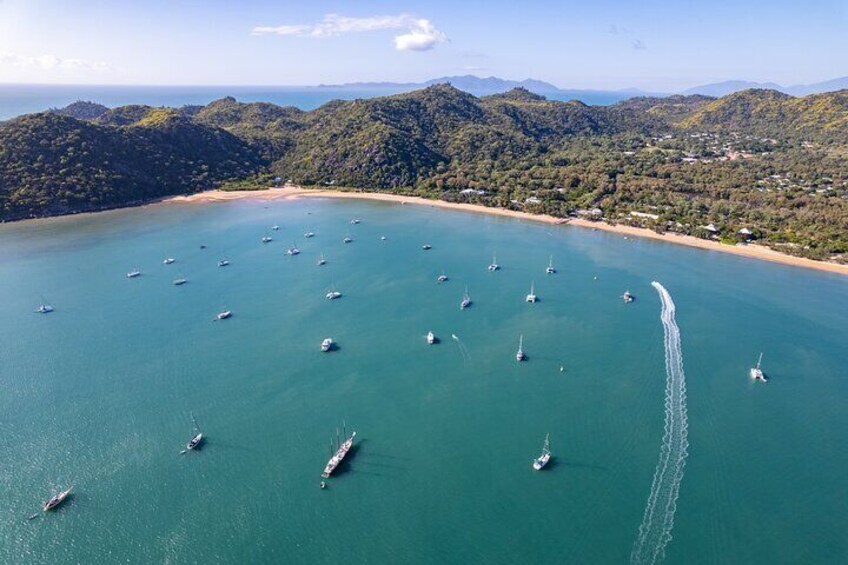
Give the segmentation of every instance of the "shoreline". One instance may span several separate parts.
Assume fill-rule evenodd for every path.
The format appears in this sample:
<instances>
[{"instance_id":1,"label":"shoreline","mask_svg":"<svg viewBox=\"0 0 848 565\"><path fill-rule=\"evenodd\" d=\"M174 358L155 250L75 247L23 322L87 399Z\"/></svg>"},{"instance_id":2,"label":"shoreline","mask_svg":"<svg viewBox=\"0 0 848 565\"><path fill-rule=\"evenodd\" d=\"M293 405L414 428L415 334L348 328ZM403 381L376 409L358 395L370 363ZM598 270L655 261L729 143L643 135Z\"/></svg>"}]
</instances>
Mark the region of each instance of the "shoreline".
<instances>
[{"instance_id":1,"label":"shoreline","mask_svg":"<svg viewBox=\"0 0 848 565\"><path fill-rule=\"evenodd\" d=\"M449 202L412 196L366 192L348 192L326 189L308 189L296 186L289 187L242 191L231 191L213 190L190 195L165 198L157 202L162 204L179 203L211 203L247 199L270 200L286 200L304 198L343 198L400 203L486 214L534 221L554 225L567 225L598 230L630 237L638 237L695 248L762 260L785 265L844 275L848 276L848 266L788 255L756 244L740 245L728 245L691 236L670 233L660 234L650 229L596 222L575 218L559 218L554 216L502 209L474 204Z\"/></svg>"}]
</instances>

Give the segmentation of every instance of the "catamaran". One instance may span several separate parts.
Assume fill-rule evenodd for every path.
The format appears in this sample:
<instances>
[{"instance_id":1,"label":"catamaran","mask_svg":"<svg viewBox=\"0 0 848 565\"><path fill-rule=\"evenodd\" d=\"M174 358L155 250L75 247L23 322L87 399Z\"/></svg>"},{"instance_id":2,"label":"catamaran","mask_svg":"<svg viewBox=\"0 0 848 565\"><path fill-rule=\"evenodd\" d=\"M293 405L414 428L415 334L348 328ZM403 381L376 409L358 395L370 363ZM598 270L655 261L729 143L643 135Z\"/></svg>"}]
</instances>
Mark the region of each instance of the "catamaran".
<instances>
[{"instance_id":1,"label":"catamaran","mask_svg":"<svg viewBox=\"0 0 848 565\"><path fill-rule=\"evenodd\" d=\"M756 367L751 368L749 372L751 378L760 381L765 382L768 380L761 368L761 363L763 354L761 353L758 360Z\"/></svg>"},{"instance_id":2,"label":"catamaran","mask_svg":"<svg viewBox=\"0 0 848 565\"><path fill-rule=\"evenodd\" d=\"M270 228L274 231L278 231L279 230L279 226L278 225L274 225Z\"/></svg>"},{"instance_id":3,"label":"catamaran","mask_svg":"<svg viewBox=\"0 0 848 565\"><path fill-rule=\"evenodd\" d=\"M526 297L526 301L529 303L535 303L537 300L537 296L535 293L534 287L534 283L531 283L531 287L530 292Z\"/></svg>"},{"instance_id":4,"label":"catamaran","mask_svg":"<svg viewBox=\"0 0 848 565\"><path fill-rule=\"evenodd\" d=\"M493 259L492 263L488 266L488 270L491 272L495 272L496 271L500 268L495 255L493 255Z\"/></svg>"},{"instance_id":5,"label":"catamaran","mask_svg":"<svg viewBox=\"0 0 848 565\"><path fill-rule=\"evenodd\" d=\"M553 266L552 260L552 256L550 256L549 263L545 271L548 275L557 273Z\"/></svg>"},{"instance_id":6,"label":"catamaran","mask_svg":"<svg viewBox=\"0 0 848 565\"><path fill-rule=\"evenodd\" d=\"M516 359L519 363L520 362L524 361L526 358L526 354L524 353L523 346L523 335L521 335L520 338L519 347L516 353Z\"/></svg>"},{"instance_id":7,"label":"catamaran","mask_svg":"<svg viewBox=\"0 0 848 565\"><path fill-rule=\"evenodd\" d=\"M467 308L467 307L471 305L471 300L468 291L468 290L467 286L460 305L460 309L463 310Z\"/></svg>"},{"instance_id":8,"label":"catamaran","mask_svg":"<svg viewBox=\"0 0 848 565\"><path fill-rule=\"evenodd\" d=\"M551 457L551 453L549 447L549 434L546 434L541 455L533 461L533 468L538 471L544 468L549 462Z\"/></svg>"},{"instance_id":9,"label":"catamaran","mask_svg":"<svg viewBox=\"0 0 848 565\"><path fill-rule=\"evenodd\" d=\"M329 478L331 475L338 467L352 448L356 433L355 431L342 443L341 443L326 465L321 478Z\"/></svg>"},{"instance_id":10,"label":"catamaran","mask_svg":"<svg viewBox=\"0 0 848 565\"><path fill-rule=\"evenodd\" d=\"M314 237L315 234L313 232L309 231L307 231L304 235L305 238L310 238Z\"/></svg>"},{"instance_id":11,"label":"catamaran","mask_svg":"<svg viewBox=\"0 0 848 565\"><path fill-rule=\"evenodd\" d=\"M634 300L634 296L627 290L622 296L622 298L625 303L629 303L633 301Z\"/></svg>"},{"instance_id":12,"label":"catamaran","mask_svg":"<svg viewBox=\"0 0 848 565\"><path fill-rule=\"evenodd\" d=\"M224 259L218 261L218 266L221 267L225 267L229 265L230 264L228 260Z\"/></svg>"},{"instance_id":13,"label":"catamaran","mask_svg":"<svg viewBox=\"0 0 848 565\"><path fill-rule=\"evenodd\" d=\"M321 346L321 350L322 352L326 352L330 351L333 347L334 342L331 338L327 338L322 341Z\"/></svg>"},{"instance_id":14,"label":"catamaran","mask_svg":"<svg viewBox=\"0 0 848 565\"><path fill-rule=\"evenodd\" d=\"M426 337L427 343L431 345L435 343L435 339L436 339L434 334L431 330Z\"/></svg>"},{"instance_id":15,"label":"catamaran","mask_svg":"<svg viewBox=\"0 0 848 565\"><path fill-rule=\"evenodd\" d=\"M349 236L347 236L343 239L343 243L347 244L348 243L352 242L354 240Z\"/></svg>"},{"instance_id":16,"label":"catamaran","mask_svg":"<svg viewBox=\"0 0 848 565\"><path fill-rule=\"evenodd\" d=\"M39 307L36 311L36 313L46 314L54 311L54 309L51 305L47 304L43 304L39 306Z\"/></svg>"},{"instance_id":17,"label":"catamaran","mask_svg":"<svg viewBox=\"0 0 848 565\"><path fill-rule=\"evenodd\" d=\"M51 497L48 501L43 504L43 511L49 511L54 509L60 505L68 496L71 492L73 487L71 487L66 490L59 493Z\"/></svg>"},{"instance_id":18,"label":"catamaran","mask_svg":"<svg viewBox=\"0 0 848 565\"><path fill-rule=\"evenodd\" d=\"M326 264L326 260L324 257L323 253L322 252L318 261L317 260L317 265L320 266L324 265Z\"/></svg>"},{"instance_id":19,"label":"catamaran","mask_svg":"<svg viewBox=\"0 0 848 565\"><path fill-rule=\"evenodd\" d=\"M299 255L300 251L299 250L293 242L292 248L291 246L287 251L287 254L291 256Z\"/></svg>"},{"instance_id":20,"label":"catamaran","mask_svg":"<svg viewBox=\"0 0 848 565\"><path fill-rule=\"evenodd\" d=\"M139 277L141 273L138 269L134 269L126 274L127 279L128 278L134 278Z\"/></svg>"},{"instance_id":21,"label":"catamaran","mask_svg":"<svg viewBox=\"0 0 848 565\"><path fill-rule=\"evenodd\" d=\"M169 257L163 260L163 262L164 265L169 265L174 263L175 261L175 259L171 257Z\"/></svg>"},{"instance_id":22,"label":"catamaran","mask_svg":"<svg viewBox=\"0 0 848 565\"><path fill-rule=\"evenodd\" d=\"M262 237L261 241L263 242L261 243L268 243L272 241L273 239L272 237L265 235L267 236Z\"/></svg>"}]
</instances>

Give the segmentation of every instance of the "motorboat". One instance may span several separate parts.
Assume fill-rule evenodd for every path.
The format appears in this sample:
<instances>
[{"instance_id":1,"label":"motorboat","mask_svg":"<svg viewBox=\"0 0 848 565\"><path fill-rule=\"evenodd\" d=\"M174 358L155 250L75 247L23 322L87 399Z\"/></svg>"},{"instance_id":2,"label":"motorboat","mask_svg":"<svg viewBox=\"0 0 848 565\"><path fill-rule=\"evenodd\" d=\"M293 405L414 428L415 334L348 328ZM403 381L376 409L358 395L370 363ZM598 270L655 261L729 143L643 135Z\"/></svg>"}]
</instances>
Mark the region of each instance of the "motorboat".
<instances>
[{"instance_id":1,"label":"motorboat","mask_svg":"<svg viewBox=\"0 0 848 565\"><path fill-rule=\"evenodd\" d=\"M223 260L219 260L218 262L218 266L221 267L225 267L229 265L231 263L227 260L225 259Z\"/></svg>"},{"instance_id":2,"label":"motorboat","mask_svg":"<svg viewBox=\"0 0 848 565\"><path fill-rule=\"evenodd\" d=\"M425 245L422 245L422 249L425 250L430 250L432 248L431 245L427 244L423 244Z\"/></svg>"},{"instance_id":3,"label":"motorboat","mask_svg":"<svg viewBox=\"0 0 848 565\"><path fill-rule=\"evenodd\" d=\"M140 276L141 274L140 270L134 269L126 274L127 279L128 278L135 278Z\"/></svg>"},{"instance_id":4,"label":"motorboat","mask_svg":"<svg viewBox=\"0 0 848 565\"><path fill-rule=\"evenodd\" d=\"M622 296L622 298L625 303L629 303L634 301L634 296L627 290Z\"/></svg>"},{"instance_id":5,"label":"motorboat","mask_svg":"<svg viewBox=\"0 0 848 565\"><path fill-rule=\"evenodd\" d=\"M216 317L217 320L224 320L229 318L232 316L232 312L230 310L226 310L217 314Z\"/></svg>"},{"instance_id":6,"label":"motorboat","mask_svg":"<svg viewBox=\"0 0 848 565\"><path fill-rule=\"evenodd\" d=\"M169 265L174 263L175 261L175 259L171 257L169 257L163 260L163 262L164 265Z\"/></svg>"},{"instance_id":7,"label":"motorboat","mask_svg":"<svg viewBox=\"0 0 848 565\"><path fill-rule=\"evenodd\" d=\"M322 341L321 346L321 350L322 352L326 352L330 351L333 347L334 343L332 339L331 338L327 338Z\"/></svg>"},{"instance_id":8,"label":"motorboat","mask_svg":"<svg viewBox=\"0 0 848 565\"><path fill-rule=\"evenodd\" d=\"M178 278L174 280L173 283L175 286L179 286L184 285L187 281L187 279L183 278Z\"/></svg>"},{"instance_id":9,"label":"motorboat","mask_svg":"<svg viewBox=\"0 0 848 565\"><path fill-rule=\"evenodd\" d=\"M434 334L431 330L426 337L427 343L431 345L435 343L435 339L436 339Z\"/></svg>"},{"instance_id":10,"label":"motorboat","mask_svg":"<svg viewBox=\"0 0 848 565\"><path fill-rule=\"evenodd\" d=\"M46 314L54 311L54 309L51 305L47 304L43 304L39 306L39 307L36 311L36 313Z\"/></svg>"}]
</instances>

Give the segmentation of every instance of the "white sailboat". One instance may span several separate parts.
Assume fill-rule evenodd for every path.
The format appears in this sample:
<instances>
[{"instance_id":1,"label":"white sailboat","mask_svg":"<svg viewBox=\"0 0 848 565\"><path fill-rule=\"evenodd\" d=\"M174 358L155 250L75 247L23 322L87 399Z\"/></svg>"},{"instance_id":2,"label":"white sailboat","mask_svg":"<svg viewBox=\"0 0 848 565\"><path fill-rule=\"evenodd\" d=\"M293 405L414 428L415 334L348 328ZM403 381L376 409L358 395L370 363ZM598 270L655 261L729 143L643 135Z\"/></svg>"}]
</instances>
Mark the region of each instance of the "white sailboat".
<instances>
[{"instance_id":1,"label":"white sailboat","mask_svg":"<svg viewBox=\"0 0 848 565\"><path fill-rule=\"evenodd\" d=\"M467 308L467 307L471 305L471 301L470 296L468 292L468 287L466 286L465 292L464 294L460 305L460 309L463 310Z\"/></svg>"},{"instance_id":2,"label":"white sailboat","mask_svg":"<svg viewBox=\"0 0 848 565\"><path fill-rule=\"evenodd\" d=\"M448 276L443 272L442 274L438 275L437 280L437 282L442 283L440 282L445 282L448 280Z\"/></svg>"},{"instance_id":3,"label":"white sailboat","mask_svg":"<svg viewBox=\"0 0 848 565\"><path fill-rule=\"evenodd\" d=\"M768 380L761 368L761 363L763 354L761 352L756 366L749 370L750 377L755 380L765 382Z\"/></svg>"},{"instance_id":4,"label":"white sailboat","mask_svg":"<svg viewBox=\"0 0 848 565\"><path fill-rule=\"evenodd\" d=\"M304 233L304 238L311 238L315 236L314 232L308 231Z\"/></svg>"},{"instance_id":5,"label":"white sailboat","mask_svg":"<svg viewBox=\"0 0 848 565\"><path fill-rule=\"evenodd\" d=\"M321 351L324 352L329 352L333 347L334 343L332 339L330 338L326 338L322 341L321 346Z\"/></svg>"},{"instance_id":6,"label":"white sailboat","mask_svg":"<svg viewBox=\"0 0 848 565\"><path fill-rule=\"evenodd\" d=\"M221 267L225 267L229 265L230 264L228 260L227 259L223 259L218 261L218 266Z\"/></svg>"},{"instance_id":7,"label":"white sailboat","mask_svg":"<svg viewBox=\"0 0 848 565\"><path fill-rule=\"evenodd\" d=\"M173 281L173 285L178 286L184 285L187 281L187 279L182 277L179 277Z\"/></svg>"},{"instance_id":8,"label":"white sailboat","mask_svg":"<svg viewBox=\"0 0 848 565\"><path fill-rule=\"evenodd\" d=\"M49 313L54 311L54 307L52 305L45 303L44 303L39 306L39 308L34 312L44 314Z\"/></svg>"},{"instance_id":9,"label":"white sailboat","mask_svg":"<svg viewBox=\"0 0 848 565\"><path fill-rule=\"evenodd\" d=\"M135 278L140 276L141 272L136 268L126 274L127 279L128 278Z\"/></svg>"},{"instance_id":10,"label":"white sailboat","mask_svg":"<svg viewBox=\"0 0 848 565\"><path fill-rule=\"evenodd\" d=\"M287 254L291 256L299 255L300 251L299 250L294 243L293 243L291 247L287 249Z\"/></svg>"},{"instance_id":11,"label":"white sailboat","mask_svg":"<svg viewBox=\"0 0 848 565\"><path fill-rule=\"evenodd\" d=\"M326 298L330 300L334 300L340 298L343 294L337 290L334 281L333 282L332 287L330 291L326 294Z\"/></svg>"},{"instance_id":12,"label":"white sailboat","mask_svg":"<svg viewBox=\"0 0 848 565\"><path fill-rule=\"evenodd\" d=\"M494 272L496 271L500 268L495 255L493 255L493 259L491 264L487 267L490 272Z\"/></svg>"},{"instance_id":13,"label":"white sailboat","mask_svg":"<svg viewBox=\"0 0 848 565\"><path fill-rule=\"evenodd\" d=\"M435 339L436 339L434 334L431 330L426 337L427 343L431 345L435 343Z\"/></svg>"},{"instance_id":14,"label":"white sailboat","mask_svg":"<svg viewBox=\"0 0 848 565\"><path fill-rule=\"evenodd\" d=\"M549 462L551 457L551 453L549 447L549 434L546 434L541 455L533 461L533 468L538 471L544 468Z\"/></svg>"},{"instance_id":15,"label":"white sailboat","mask_svg":"<svg viewBox=\"0 0 848 565\"><path fill-rule=\"evenodd\" d=\"M175 259L171 257L168 257L163 260L163 264L165 265L169 265L174 263L175 261Z\"/></svg>"},{"instance_id":16,"label":"white sailboat","mask_svg":"<svg viewBox=\"0 0 848 565\"><path fill-rule=\"evenodd\" d=\"M552 260L552 256L550 256L549 263L545 271L548 275L557 273L553 266Z\"/></svg>"},{"instance_id":17,"label":"white sailboat","mask_svg":"<svg viewBox=\"0 0 848 565\"><path fill-rule=\"evenodd\" d=\"M273 239L273 238L267 235L263 237L262 237L261 241L263 242L261 243L268 243L272 241Z\"/></svg>"},{"instance_id":18,"label":"white sailboat","mask_svg":"<svg viewBox=\"0 0 848 565\"><path fill-rule=\"evenodd\" d=\"M530 293L526 295L526 302L531 303L535 303L537 300L537 295L535 294L534 283L531 283L531 286Z\"/></svg>"},{"instance_id":19,"label":"white sailboat","mask_svg":"<svg viewBox=\"0 0 848 565\"><path fill-rule=\"evenodd\" d=\"M520 337L519 347L516 353L516 359L519 363L520 362L524 361L526 358L526 354L524 353L523 346L523 333Z\"/></svg>"},{"instance_id":20,"label":"white sailboat","mask_svg":"<svg viewBox=\"0 0 848 565\"><path fill-rule=\"evenodd\" d=\"M317 265L320 266L324 265L326 264L326 260L322 252L318 261L317 260Z\"/></svg>"},{"instance_id":21,"label":"white sailboat","mask_svg":"<svg viewBox=\"0 0 848 565\"><path fill-rule=\"evenodd\" d=\"M185 450L180 453L182 454L191 451L199 447L204 441L204 437L198 426L193 414L191 416L194 426L195 435L187 442Z\"/></svg>"}]
</instances>

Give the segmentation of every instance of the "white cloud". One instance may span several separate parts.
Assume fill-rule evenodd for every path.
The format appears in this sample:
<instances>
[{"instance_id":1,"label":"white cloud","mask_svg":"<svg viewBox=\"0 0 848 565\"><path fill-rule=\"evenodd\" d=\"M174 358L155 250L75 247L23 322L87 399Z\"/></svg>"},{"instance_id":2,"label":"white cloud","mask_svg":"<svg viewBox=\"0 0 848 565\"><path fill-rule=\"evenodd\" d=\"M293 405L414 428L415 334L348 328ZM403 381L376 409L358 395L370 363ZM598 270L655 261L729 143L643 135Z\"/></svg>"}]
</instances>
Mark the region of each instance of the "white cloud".
<instances>
[{"instance_id":1,"label":"white cloud","mask_svg":"<svg viewBox=\"0 0 848 565\"><path fill-rule=\"evenodd\" d=\"M437 44L446 42L448 39L444 33L438 30L427 19L421 19L416 21L414 26L408 33L399 35L394 38L395 48L400 51L423 51L431 49Z\"/></svg>"},{"instance_id":2,"label":"white cloud","mask_svg":"<svg viewBox=\"0 0 848 565\"><path fill-rule=\"evenodd\" d=\"M0 66L12 66L28 70L68 70L102 72L111 70L111 66L104 62L94 61L72 58L61 58L53 54L44 54L36 56L32 56L0 51Z\"/></svg>"},{"instance_id":3,"label":"white cloud","mask_svg":"<svg viewBox=\"0 0 848 565\"><path fill-rule=\"evenodd\" d=\"M403 14L391 16L351 17L331 13L326 15L319 23L312 25L303 24L272 26L257 26L252 29L251 35L276 35L321 38L333 37L345 34L377 31L407 29L406 33L398 35L394 38L395 48L401 51L421 51L433 48L436 44L448 41L447 36L436 28L429 20L414 18L407 14Z\"/></svg>"}]
</instances>

